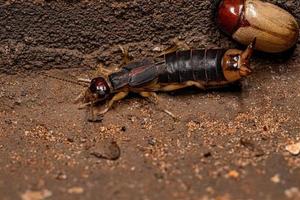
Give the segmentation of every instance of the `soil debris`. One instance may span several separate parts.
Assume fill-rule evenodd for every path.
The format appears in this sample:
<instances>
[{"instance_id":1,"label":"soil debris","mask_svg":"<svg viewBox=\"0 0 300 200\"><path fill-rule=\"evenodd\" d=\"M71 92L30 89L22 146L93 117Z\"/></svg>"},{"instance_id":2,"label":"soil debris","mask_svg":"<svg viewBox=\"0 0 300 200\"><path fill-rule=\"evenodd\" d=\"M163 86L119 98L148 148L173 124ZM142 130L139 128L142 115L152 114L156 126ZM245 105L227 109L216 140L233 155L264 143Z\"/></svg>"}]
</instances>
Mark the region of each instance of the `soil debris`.
<instances>
[{"instance_id":1,"label":"soil debris","mask_svg":"<svg viewBox=\"0 0 300 200\"><path fill-rule=\"evenodd\" d=\"M117 143L117 142L114 141L109 139L104 139L96 144L91 150L90 154L98 158L103 159L112 160L116 160L120 158L121 152L120 148Z\"/></svg>"}]
</instances>

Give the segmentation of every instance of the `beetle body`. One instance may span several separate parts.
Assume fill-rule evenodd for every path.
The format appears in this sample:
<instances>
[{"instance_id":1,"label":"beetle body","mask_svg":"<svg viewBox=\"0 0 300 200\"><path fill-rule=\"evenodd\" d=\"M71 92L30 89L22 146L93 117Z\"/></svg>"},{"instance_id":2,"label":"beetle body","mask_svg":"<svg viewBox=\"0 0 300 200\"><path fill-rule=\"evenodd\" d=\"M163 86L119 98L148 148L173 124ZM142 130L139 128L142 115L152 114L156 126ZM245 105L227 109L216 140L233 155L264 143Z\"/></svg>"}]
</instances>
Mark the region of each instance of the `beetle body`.
<instances>
[{"instance_id":1,"label":"beetle body","mask_svg":"<svg viewBox=\"0 0 300 200\"><path fill-rule=\"evenodd\" d=\"M94 104L97 102L108 102L107 107L101 114L106 113L115 101L122 99L130 92L137 93L144 97L157 97L155 93L159 91L165 92L172 91L192 86L195 86L202 89L220 87L237 81L247 76L251 73L250 65L249 61L252 54L255 41L255 39L245 51L234 49L227 50L223 49L186 50L184 50L165 54L157 59L145 59L140 61L132 62L124 66L118 71L109 73L104 76L97 77L91 80L90 85L82 98L83 103L90 104Z\"/></svg>"},{"instance_id":2,"label":"beetle body","mask_svg":"<svg viewBox=\"0 0 300 200\"><path fill-rule=\"evenodd\" d=\"M276 5L258 0L219 0L216 13L216 21L218 26L226 33L239 42L246 45L250 43L255 37L257 40L256 45L256 49L264 52L275 53L286 51L295 45L298 40L299 34L299 27L297 22L291 14Z\"/></svg>"}]
</instances>

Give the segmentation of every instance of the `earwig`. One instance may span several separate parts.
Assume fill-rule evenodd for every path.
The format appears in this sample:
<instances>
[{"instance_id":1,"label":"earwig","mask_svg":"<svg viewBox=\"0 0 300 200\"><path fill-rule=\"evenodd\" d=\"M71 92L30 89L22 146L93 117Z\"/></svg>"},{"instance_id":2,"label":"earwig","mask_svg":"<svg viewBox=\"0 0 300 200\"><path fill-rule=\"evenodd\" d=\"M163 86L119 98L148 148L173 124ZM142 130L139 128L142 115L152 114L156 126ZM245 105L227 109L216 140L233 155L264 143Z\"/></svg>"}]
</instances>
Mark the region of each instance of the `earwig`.
<instances>
[{"instance_id":1,"label":"earwig","mask_svg":"<svg viewBox=\"0 0 300 200\"><path fill-rule=\"evenodd\" d=\"M107 113L114 103L126 97L130 92L139 94L143 97L149 98L153 102L160 106L156 92L168 92L192 86L195 86L202 89L220 87L224 86L237 81L251 74L250 63L250 59L253 53L253 49L255 45L255 38L252 43L243 51L236 49L201 49L179 50L163 54L157 62L155 59L146 59L129 63L125 65L118 71L105 73L101 76L92 79L88 88L85 92L81 99L82 103L93 106L96 102L102 104L106 103L106 108L99 113L101 116ZM172 113L162 108L161 109L173 117L175 116Z\"/></svg>"}]
</instances>

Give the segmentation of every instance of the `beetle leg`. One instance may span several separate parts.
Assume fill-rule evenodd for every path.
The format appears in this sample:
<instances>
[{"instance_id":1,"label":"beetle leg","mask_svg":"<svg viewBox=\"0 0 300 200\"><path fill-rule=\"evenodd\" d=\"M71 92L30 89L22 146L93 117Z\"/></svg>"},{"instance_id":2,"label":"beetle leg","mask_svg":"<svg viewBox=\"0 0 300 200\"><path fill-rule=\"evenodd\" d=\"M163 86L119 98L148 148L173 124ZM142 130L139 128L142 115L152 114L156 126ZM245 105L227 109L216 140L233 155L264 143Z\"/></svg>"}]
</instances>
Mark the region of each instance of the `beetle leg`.
<instances>
[{"instance_id":1,"label":"beetle leg","mask_svg":"<svg viewBox=\"0 0 300 200\"><path fill-rule=\"evenodd\" d=\"M114 103L115 102L120 100L124 98L128 95L128 92L120 92L115 95L113 97L107 104L105 109L99 112L98 115L105 115L103 114L107 113Z\"/></svg>"},{"instance_id":2,"label":"beetle leg","mask_svg":"<svg viewBox=\"0 0 300 200\"><path fill-rule=\"evenodd\" d=\"M191 49L185 41L181 40L180 40L177 38L176 38L172 40L172 45L161 52L157 57L160 57L166 54L167 54L180 50L189 50Z\"/></svg>"},{"instance_id":3,"label":"beetle leg","mask_svg":"<svg viewBox=\"0 0 300 200\"><path fill-rule=\"evenodd\" d=\"M170 116L174 119L177 119L175 115L171 112L163 108L162 108L159 97L157 95L155 92L140 92L139 94L143 97L147 98L149 100L156 105L158 106L156 107L160 108L158 109L164 112Z\"/></svg>"}]
</instances>

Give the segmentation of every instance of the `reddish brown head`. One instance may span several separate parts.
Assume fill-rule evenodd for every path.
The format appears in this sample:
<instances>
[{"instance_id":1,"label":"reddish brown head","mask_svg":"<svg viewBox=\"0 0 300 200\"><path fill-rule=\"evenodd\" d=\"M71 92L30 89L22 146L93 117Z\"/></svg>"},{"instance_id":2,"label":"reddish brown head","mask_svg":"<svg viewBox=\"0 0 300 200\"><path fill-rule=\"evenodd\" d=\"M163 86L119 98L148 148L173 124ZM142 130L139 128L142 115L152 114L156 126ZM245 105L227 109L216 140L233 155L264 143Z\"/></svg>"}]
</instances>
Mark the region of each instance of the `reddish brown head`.
<instances>
[{"instance_id":1,"label":"reddish brown head","mask_svg":"<svg viewBox=\"0 0 300 200\"><path fill-rule=\"evenodd\" d=\"M110 88L106 80L102 77L98 77L93 79L92 80L89 87L86 92L84 97L84 101L85 103L92 102L98 102L104 100L106 100L110 95Z\"/></svg>"},{"instance_id":2,"label":"reddish brown head","mask_svg":"<svg viewBox=\"0 0 300 200\"><path fill-rule=\"evenodd\" d=\"M235 32L238 27L240 22L240 18L242 14L244 5L244 0L221 0L218 6L216 16L216 20L217 24L223 31L229 35L231 35Z\"/></svg>"}]
</instances>

